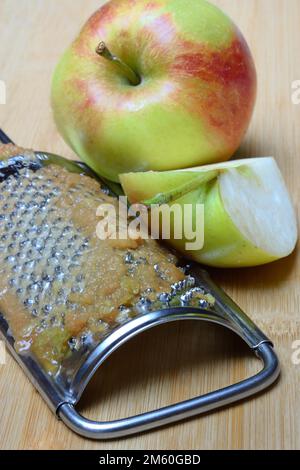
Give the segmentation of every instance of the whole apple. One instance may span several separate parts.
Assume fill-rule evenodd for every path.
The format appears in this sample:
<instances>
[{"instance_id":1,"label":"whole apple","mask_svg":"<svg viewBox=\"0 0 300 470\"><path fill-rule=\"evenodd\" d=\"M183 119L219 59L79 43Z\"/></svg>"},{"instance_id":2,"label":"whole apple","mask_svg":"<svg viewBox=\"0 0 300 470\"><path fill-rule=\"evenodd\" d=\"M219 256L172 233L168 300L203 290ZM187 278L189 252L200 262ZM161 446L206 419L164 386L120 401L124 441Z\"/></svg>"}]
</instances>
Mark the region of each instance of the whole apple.
<instances>
[{"instance_id":1,"label":"whole apple","mask_svg":"<svg viewBox=\"0 0 300 470\"><path fill-rule=\"evenodd\" d=\"M250 121L256 97L256 74L253 59L244 38L230 19L217 8L204 0L112 0L100 8L88 21L71 47L67 50L55 71L52 90L52 100L54 115L58 128L65 140L80 157L99 174L113 181L118 181L119 173L153 170L171 170L227 160L231 157L240 144Z\"/></svg>"}]
</instances>

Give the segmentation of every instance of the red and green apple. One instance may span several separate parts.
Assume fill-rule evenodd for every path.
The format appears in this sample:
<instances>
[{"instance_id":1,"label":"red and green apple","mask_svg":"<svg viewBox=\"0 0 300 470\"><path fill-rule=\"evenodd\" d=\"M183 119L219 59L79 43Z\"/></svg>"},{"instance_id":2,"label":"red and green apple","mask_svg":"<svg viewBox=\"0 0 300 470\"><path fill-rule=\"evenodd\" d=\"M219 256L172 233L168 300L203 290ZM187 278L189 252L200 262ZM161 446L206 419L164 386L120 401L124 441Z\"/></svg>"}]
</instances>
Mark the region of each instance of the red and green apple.
<instances>
[{"instance_id":1,"label":"red and green apple","mask_svg":"<svg viewBox=\"0 0 300 470\"><path fill-rule=\"evenodd\" d=\"M228 160L239 146L250 121L256 97L256 71L251 54L244 38L232 21L218 8L203 0L111 0L99 9L87 22L77 38L63 56L54 74L52 93L54 116L59 130L66 141L78 155L99 174L113 181L118 181L119 173L153 170L172 170Z\"/></svg>"}]
</instances>

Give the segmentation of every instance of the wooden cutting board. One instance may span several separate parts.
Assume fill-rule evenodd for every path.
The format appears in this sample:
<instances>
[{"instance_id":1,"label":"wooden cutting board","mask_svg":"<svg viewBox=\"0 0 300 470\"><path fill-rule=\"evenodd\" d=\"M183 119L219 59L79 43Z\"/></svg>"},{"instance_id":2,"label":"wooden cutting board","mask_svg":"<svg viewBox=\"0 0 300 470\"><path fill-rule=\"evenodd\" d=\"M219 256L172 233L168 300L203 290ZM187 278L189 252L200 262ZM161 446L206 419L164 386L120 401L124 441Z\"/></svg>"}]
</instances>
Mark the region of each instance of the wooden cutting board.
<instances>
[{"instance_id":1,"label":"wooden cutting board","mask_svg":"<svg viewBox=\"0 0 300 470\"><path fill-rule=\"evenodd\" d=\"M300 337L299 295L300 291L300 269L299 258L296 253L289 258L265 267L243 270L214 270L212 275L274 341L281 360L282 376L278 384L266 393L229 408L156 431L109 443L93 442L76 436L54 417L15 362L9 356L5 365L0 367L0 446L4 449L176 449L295 449L300 447L300 366L292 363L292 343ZM126 416L168 404L227 385L255 372L259 366L238 338L219 328L201 324L173 324L146 333L113 355L101 369L89 387L80 405L80 409L87 417L105 420ZM49 103L50 81L55 64L89 15L103 3L99 0L0 0L0 80L4 80L7 86L7 105L0 105L0 124L13 139L22 146L51 151L74 159L74 155L65 145L55 129ZM213 0L236 21L248 39L256 60L259 83L257 107L250 130L237 156L244 156L274 155L281 168L299 213L300 133L300 107L291 102L292 82L300 79L300 27L300 0Z\"/></svg>"}]
</instances>

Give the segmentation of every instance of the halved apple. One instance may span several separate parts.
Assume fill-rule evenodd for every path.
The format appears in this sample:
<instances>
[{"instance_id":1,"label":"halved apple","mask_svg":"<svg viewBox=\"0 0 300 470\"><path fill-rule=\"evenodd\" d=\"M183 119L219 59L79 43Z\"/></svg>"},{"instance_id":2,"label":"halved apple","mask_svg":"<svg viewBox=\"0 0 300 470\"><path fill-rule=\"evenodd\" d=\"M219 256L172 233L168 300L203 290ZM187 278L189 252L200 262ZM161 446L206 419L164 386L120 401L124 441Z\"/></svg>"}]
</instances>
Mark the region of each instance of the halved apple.
<instances>
[{"instance_id":1,"label":"halved apple","mask_svg":"<svg viewBox=\"0 0 300 470\"><path fill-rule=\"evenodd\" d=\"M294 209L282 176L274 159L269 157L239 160L177 171L129 173L119 176L122 186L131 203L142 203L148 206L155 204L179 204L183 207L191 203L196 211L196 204L203 204L205 217L204 230L204 247L200 250L186 250L186 240L171 238L168 243L192 259L207 265L219 267L242 267L262 265L287 256L294 250L298 238L297 224Z\"/></svg>"}]
</instances>

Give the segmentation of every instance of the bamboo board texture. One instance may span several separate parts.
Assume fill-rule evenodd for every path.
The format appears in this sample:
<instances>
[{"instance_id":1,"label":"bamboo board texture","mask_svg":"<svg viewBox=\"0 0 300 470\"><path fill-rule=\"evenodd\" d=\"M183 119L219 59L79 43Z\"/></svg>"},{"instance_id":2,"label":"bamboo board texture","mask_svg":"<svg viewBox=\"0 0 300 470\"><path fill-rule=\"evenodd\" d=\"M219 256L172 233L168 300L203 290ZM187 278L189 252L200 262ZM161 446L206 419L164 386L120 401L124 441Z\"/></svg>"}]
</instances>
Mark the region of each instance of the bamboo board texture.
<instances>
[{"instance_id":1,"label":"bamboo board texture","mask_svg":"<svg viewBox=\"0 0 300 470\"><path fill-rule=\"evenodd\" d=\"M300 366L292 363L292 343L300 337L299 296L300 274L299 258L297 252L287 259L258 269L213 271L212 275L274 341L281 360L282 374L279 383L266 393L234 406L178 424L144 434L110 442L93 442L76 436L55 418L11 357L7 357L7 364L0 367L0 447L4 449L248 449L300 449ZM79 406L80 411L88 417L107 420L128 416L188 398L235 382L257 371L259 366L243 344L230 333L216 327L200 324L173 324L146 333L115 353L99 371L86 392ZM7 104L0 106L0 124L18 145L49 151L74 158L58 134L53 123L49 101L51 75L58 59L90 14L100 6L102 0L0 0L0 78L7 84ZM250 129L237 156L275 156L281 168L299 213L300 133L300 107L291 102L292 82L300 79L300 27L300 0L213 0L234 19L246 36L254 55L258 71L259 89L256 109Z\"/></svg>"}]
</instances>

